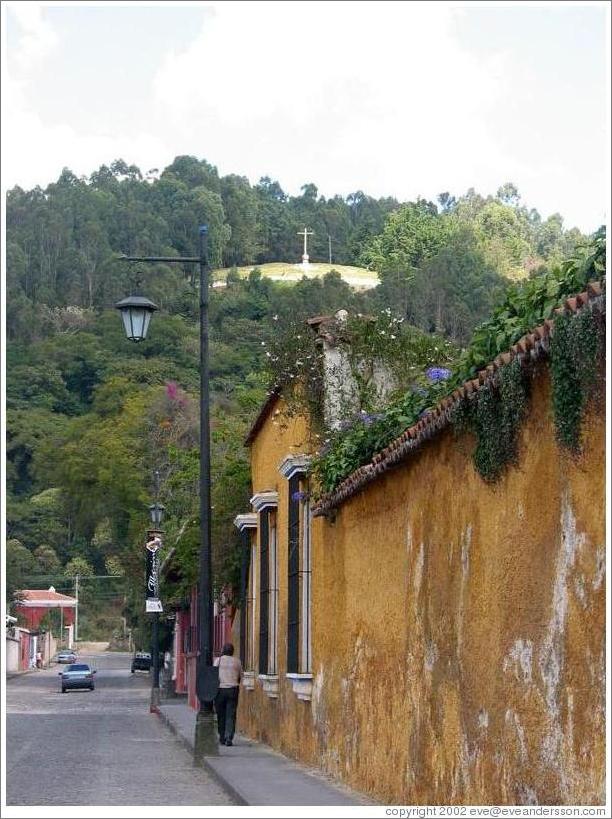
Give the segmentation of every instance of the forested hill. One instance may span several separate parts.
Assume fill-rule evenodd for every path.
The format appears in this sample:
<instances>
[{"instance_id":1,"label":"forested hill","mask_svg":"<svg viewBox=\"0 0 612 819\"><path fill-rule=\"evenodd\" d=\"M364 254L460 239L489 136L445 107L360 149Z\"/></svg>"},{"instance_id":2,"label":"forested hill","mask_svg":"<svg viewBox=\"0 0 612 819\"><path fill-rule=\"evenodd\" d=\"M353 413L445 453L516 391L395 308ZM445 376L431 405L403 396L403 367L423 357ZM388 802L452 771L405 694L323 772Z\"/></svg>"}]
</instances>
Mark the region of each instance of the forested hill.
<instances>
[{"instance_id":1,"label":"forested hill","mask_svg":"<svg viewBox=\"0 0 612 819\"><path fill-rule=\"evenodd\" d=\"M7 212L10 305L7 330L12 337L24 328L23 307L29 302L53 306L72 305L89 308L108 305L126 289L129 271L113 259L113 254L144 255L198 255L198 225L205 223L209 226L211 267L225 267L301 261L302 244L297 232L307 226L313 233L309 241L310 260L328 262L331 236L333 260L340 265L355 264L366 242L381 231L386 216L400 205L394 198L376 200L359 191L347 197L319 198L315 184L304 184L300 197L287 196L278 183L266 177L252 187L246 178L233 175L220 177L216 168L205 161L186 156L178 158L160 174L152 171L144 176L139 169L119 160L92 173L89 179L78 178L66 168L56 183L29 191L15 188L8 193ZM156 271L162 280L156 289L170 293L177 290L177 272L166 268Z\"/></svg>"},{"instance_id":2,"label":"forested hill","mask_svg":"<svg viewBox=\"0 0 612 819\"><path fill-rule=\"evenodd\" d=\"M376 199L358 191L346 197L321 198L314 184L304 184L300 196L288 196L277 182L266 176L253 186L243 176L219 176L217 169L204 160L182 155L160 173L156 169L145 174L120 160L81 179L65 168L57 182L32 190L12 189L7 195L7 331L10 338L24 338L33 332L33 314L40 305L97 308L108 306L127 292L132 271L116 260L116 255L197 255L198 224L209 224L211 266L222 267L298 262L303 248L297 232L307 227L313 232L308 248L312 262L328 262L330 239L333 259L337 265L364 265L403 285L425 262L450 246L452 258L439 258L425 276L453 277L452 265L468 270L518 277L568 253L581 235L576 229L566 231L558 213L543 221L537 210L524 208L513 185L504 185L495 197L483 197L471 190L459 199L442 192L436 204L421 200L403 207L393 198ZM174 267L160 266L150 273L150 290L172 311L180 301L184 278ZM404 302L414 300L402 292ZM391 213L396 219L385 223Z\"/></svg>"},{"instance_id":3,"label":"forested hill","mask_svg":"<svg viewBox=\"0 0 612 819\"><path fill-rule=\"evenodd\" d=\"M141 540L145 531L155 469L161 469L168 545L176 545L179 580L163 594L178 595L193 580L197 550L197 300L188 271L158 264L140 272L142 291L160 305L145 343L127 343L113 303L130 292L135 271L116 259L117 254L196 255L199 224L208 223L213 266L228 267L298 261L302 250L297 231L307 227L315 232L308 249L313 262L328 260L328 235L336 263L366 266L379 272L380 286L358 294L337 274L288 285L267 280L255 269L245 280L229 273L227 288L210 291L215 571L219 583L235 578L233 515L248 508L249 472L243 437L270 384L270 352L281 331L310 316L340 309L393 317L410 337L406 349L441 350L424 333L436 333L452 345L466 345L475 326L487 317L511 279L536 275L568 255L583 238L577 230L566 230L559 215L543 220L536 210L524 208L513 185L502 186L495 197L483 197L472 190L457 199L443 192L436 203L421 200L404 204L359 193L346 197L320 198L314 185L305 185L300 196L288 196L268 177L253 186L241 176L223 176L205 160L180 156L162 172L145 173L119 160L81 180L66 169L56 183L29 191L14 187L7 196L7 578L10 591L34 582L64 588L72 575L125 573L132 584L132 596L124 612L133 623L142 622L140 583L142 568ZM83 614L83 638L108 637L109 622L93 599Z\"/></svg>"}]
</instances>

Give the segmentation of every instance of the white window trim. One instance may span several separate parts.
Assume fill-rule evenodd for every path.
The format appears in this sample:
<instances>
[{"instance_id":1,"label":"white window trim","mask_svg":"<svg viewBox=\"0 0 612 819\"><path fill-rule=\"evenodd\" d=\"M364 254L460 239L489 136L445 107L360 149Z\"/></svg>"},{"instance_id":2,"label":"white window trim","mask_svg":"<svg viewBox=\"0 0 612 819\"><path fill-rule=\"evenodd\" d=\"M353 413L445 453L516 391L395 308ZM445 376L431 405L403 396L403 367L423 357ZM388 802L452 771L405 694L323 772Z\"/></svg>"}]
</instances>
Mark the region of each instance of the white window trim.
<instances>
[{"instance_id":1,"label":"white window trim","mask_svg":"<svg viewBox=\"0 0 612 819\"><path fill-rule=\"evenodd\" d=\"M279 466L279 470L284 477L288 480L297 473L301 474L307 472L312 459L310 455L300 454L298 455L290 455L286 456Z\"/></svg>"},{"instance_id":2,"label":"white window trim","mask_svg":"<svg viewBox=\"0 0 612 819\"><path fill-rule=\"evenodd\" d=\"M265 675L258 675L258 679L261 681L263 690L266 695L272 699L278 698L279 684L279 678L277 674L272 675L269 674Z\"/></svg>"},{"instance_id":3,"label":"white window trim","mask_svg":"<svg viewBox=\"0 0 612 819\"><path fill-rule=\"evenodd\" d=\"M256 666L256 633L257 593L257 573L256 569L258 549L257 548L257 540L253 539L250 546L251 552L251 556L250 575L249 579L251 587L251 608L250 639L247 654L247 660L249 664L249 672L253 673Z\"/></svg>"},{"instance_id":4,"label":"white window trim","mask_svg":"<svg viewBox=\"0 0 612 819\"><path fill-rule=\"evenodd\" d=\"M257 493L249 500L255 512L258 513L267 508L276 508L278 505L278 492L269 490Z\"/></svg>"},{"instance_id":5,"label":"white window trim","mask_svg":"<svg viewBox=\"0 0 612 819\"><path fill-rule=\"evenodd\" d=\"M286 678L290 680L294 692L299 700L306 701L310 701L312 697L313 681L313 675L310 673L286 673Z\"/></svg>"},{"instance_id":6,"label":"white window trim","mask_svg":"<svg viewBox=\"0 0 612 819\"><path fill-rule=\"evenodd\" d=\"M312 650L311 627L312 603L312 583L311 524L310 504L307 498L302 504L302 541L301 545L302 573L302 586L300 590L301 599L300 636L300 673L310 674L312 667Z\"/></svg>"},{"instance_id":7,"label":"white window trim","mask_svg":"<svg viewBox=\"0 0 612 819\"><path fill-rule=\"evenodd\" d=\"M242 687L248 690L253 690L255 687L255 671L244 671L242 675Z\"/></svg>"},{"instance_id":8,"label":"white window trim","mask_svg":"<svg viewBox=\"0 0 612 819\"><path fill-rule=\"evenodd\" d=\"M269 585L268 616L268 664L269 676L277 676L278 666L278 626L279 612L278 599L279 595L278 582L278 552L277 521L275 517L273 526L269 526L268 556L269 568L268 581Z\"/></svg>"}]
</instances>

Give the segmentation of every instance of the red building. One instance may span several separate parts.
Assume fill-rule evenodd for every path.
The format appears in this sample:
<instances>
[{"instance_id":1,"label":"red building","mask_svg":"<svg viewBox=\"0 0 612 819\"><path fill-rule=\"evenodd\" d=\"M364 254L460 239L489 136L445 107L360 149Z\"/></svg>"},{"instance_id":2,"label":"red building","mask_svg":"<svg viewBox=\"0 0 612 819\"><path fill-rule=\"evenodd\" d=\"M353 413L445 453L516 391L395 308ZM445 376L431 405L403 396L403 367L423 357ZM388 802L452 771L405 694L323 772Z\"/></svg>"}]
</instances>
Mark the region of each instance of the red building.
<instances>
[{"instance_id":1,"label":"red building","mask_svg":"<svg viewBox=\"0 0 612 819\"><path fill-rule=\"evenodd\" d=\"M77 602L76 598L57 593L52 586L48 590L23 590L18 593L19 603L14 606L16 612L20 617L28 629L37 630L43 618L53 609L61 609L64 626L73 625Z\"/></svg>"},{"instance_id":2,"label":"red building","mask_svg":"<svg viewBox=\"0 0 612 819\"><path fill-rule=\"evenodd\" d=\"M196 691L196 673L198 650L198 604L197 587L193 587L187 607L176 611L173 649L174 659L174 689L177 694L187 694L188 704L196 710L199 706ZM214 611L214 634L213 653L215 658L219 656L224 644L232 641L232 626L235 613L235 609L231 604L228 593L223 592L220 602L215 602Z\"/></svg>"}]
</instances>

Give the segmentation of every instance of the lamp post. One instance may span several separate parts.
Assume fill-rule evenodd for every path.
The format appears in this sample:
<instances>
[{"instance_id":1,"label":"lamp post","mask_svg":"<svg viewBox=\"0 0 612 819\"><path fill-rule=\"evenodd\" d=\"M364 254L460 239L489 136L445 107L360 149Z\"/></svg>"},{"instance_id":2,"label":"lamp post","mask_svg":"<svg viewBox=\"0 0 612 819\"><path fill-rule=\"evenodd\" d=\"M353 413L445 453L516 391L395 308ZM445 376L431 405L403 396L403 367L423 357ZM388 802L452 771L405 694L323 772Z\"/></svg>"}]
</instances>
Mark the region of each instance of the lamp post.
<instances>
[{"instance_id":1,"label":"lamp post","mask_svg":"<svg viewBox=\"0 0 612 819\"><path fill-rule=\"evenodd\" d=\"M209 227L205 225L199 227L199 257L147 257L121 256L122 260L132 262L183 264L197 263L199 267L199 318L200 352L199 359L200 381L200 470L199 483L200 541L198 599L198 651L196 673L196 691L200 705L197 721L196 740L204 754L218 754L218 742L214 726L213 703L216 686L215 670L213 666L213 596L212 591L210 467L209 371L208 285L207 235ZM144 303L141 296L132 296L117 303L116 307L121 311L127 335L133 342L145 339L152 313L158 308L153 302Z\"/></svg>"},{"instance_id":2,"label":"lamp post","mask_svg":"<svg viewBox=\"0 0 612 819\"><path fill-rule=\"evenodd\" d=\"M151 701L150 708L151 712L158 712L160 701L160 692L159 679L160 675L159 660L159 611L154 611L153 616L152 639L152 653L153 666L152 670L153 676L152 680ZM157 538L161 541L162 532L160 527L163 519L164 507L158 500L159 488L159 471L155 470L155 503L151 504L149 508L150 512L150 518L154 528L148 531L149 542ZM156 575L156 581L159 582L157 571L159 566L157 554L153 554L153 558L156 562L154 564L157 570Z\"/></svg>"}]
</instances>

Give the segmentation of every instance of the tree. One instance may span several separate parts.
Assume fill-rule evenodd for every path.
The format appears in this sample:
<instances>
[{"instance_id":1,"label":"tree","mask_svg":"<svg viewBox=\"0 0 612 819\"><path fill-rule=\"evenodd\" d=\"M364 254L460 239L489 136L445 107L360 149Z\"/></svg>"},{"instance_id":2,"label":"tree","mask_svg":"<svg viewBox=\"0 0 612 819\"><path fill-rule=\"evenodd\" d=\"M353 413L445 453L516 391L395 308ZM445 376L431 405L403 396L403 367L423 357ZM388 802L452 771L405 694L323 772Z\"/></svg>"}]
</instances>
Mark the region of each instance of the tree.
<instances>
[{"instance_id":1,"label":"tree","mask_svg":"<svg viewBox=\"0 0 612 819\"><path fill-rule=\"evenodd\" d=\"M256 261L260 249L257 241L258 207L257 196L246 178L232 175L221 178L221 193L225 217L231 228L231 232L223 251L223 266L242 265L251 264Z\"/></svg>"},{"instance_id":2,"label":"tree","mask_svg":"<svg viewBox=\"0 0 612 819\"><path fill-rule=\"evenodd\" d=\"M77 575L85 577L89 577L94 575L94 570L90 563L85 558L77 556L71 559L65 566L64 573L67 577L74 577Z\"/></svg>"},{"instance_id":3,"label":"tree","mask_svg":"<svg viewBox=\"0 0 612 819\"><path fill-rule=\"evenodd\" d=\"M35 572L36 568L36 560L32 554L19 540L11 538L6 543L6 588L7 604L14 600L16 592L25 588L25 580L26 576Z\"/></svg>"},{"instance_id":4,"label":"tree","mask_svg":"<svg viewBox=\"0 0 612 819\"><path fill-rule=\"evenodd\" d=\"M369 268L378 272L389 302L391 302L406 315L408 306L407 302L408 284L421 264L436 253L446 242L450 232L449 220L438 215L435 206L423 199L403 207L388 216L382 233L373 239L362 253L362 260Z\"/></svg>"},{"instance_id":5,"label":"tree","mask_svg":"<svg viewBox=\"0 0 612 819\"><path fill-rule=\"evenodd\" d=\"M61 567L61 563L55 550L49 544L43 544L34 550L34 556L37 560L38 568L41 574L52 574L58 571Z\"/></svg>"},{"instance_id":6,"label":"tree","mask_svg":"<svg viewBox=\"0 0 612 819\"><path fill-rule=\"evenodd\" d=\"M504 204L514 207L518 206L521 197L516 186L512 183L508 182L500 187L497 192L497 198Z\"/></svg>"}]
</instances>

